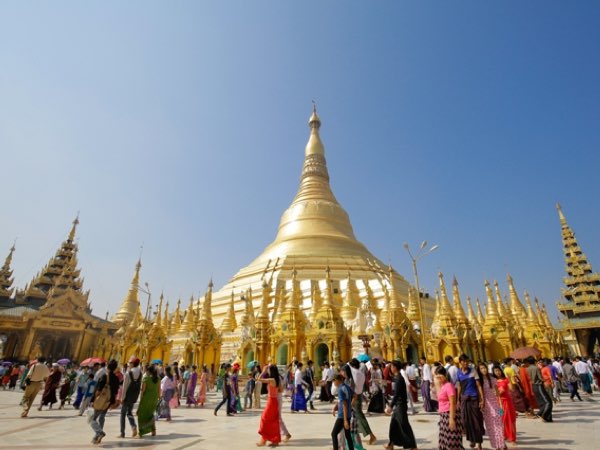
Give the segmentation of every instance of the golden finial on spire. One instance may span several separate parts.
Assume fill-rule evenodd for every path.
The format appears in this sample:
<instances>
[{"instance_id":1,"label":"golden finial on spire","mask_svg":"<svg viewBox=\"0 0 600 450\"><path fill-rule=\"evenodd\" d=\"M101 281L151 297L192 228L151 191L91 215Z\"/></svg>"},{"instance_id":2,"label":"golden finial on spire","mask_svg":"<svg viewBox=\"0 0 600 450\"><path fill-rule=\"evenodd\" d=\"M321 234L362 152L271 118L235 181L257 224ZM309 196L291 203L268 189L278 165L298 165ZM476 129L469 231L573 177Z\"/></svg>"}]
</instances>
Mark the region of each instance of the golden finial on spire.
<instances>
[{"instance_id":1,"label":"golden finial on spire","mask_svg":"<svg viewBox=\"0 0 600 450\"><path fill-rule=\"evenodd\" d=\"M458 321L464 324L468 323L467 322L467 317L464 310L460 296L459 290L458 283L456 276L453 276L453 292L454 310L454 314Z\"/></svg>"},{"instance_id":2,"label":"golden finial on spire","mask_svg":"<svg viewBox=\"0 0 600 450\"><path fill-rule=\"evenodd\" d=\"M311 130L310 137L305 149L305 156L313 155L317 155L324 156L325 152L323 143L321 141L319 134L319 130L321 126L321 121L316 111L316 103L313 102L313 110L309 120L309 126Z\"/></svg>"},{"instance_id":3,"label":"golden finial on spire","mask_svg":"<svg viewBox=\"0 0 600 450\"><path fill-rule=\"evenodd\" d=\"M75 236L76 232L76 228L79 223L79 212L78 210L76 217L73 222L72 224L72 228L71 229L68 237L68 241L74 241Z\"/></svg>"},{"instance_id":4,"label":"golden finial on spire","mask_svg":"<svg viewBox=\"0 0 600 450\"><path fill-rule=\"evenodd\" d=\"M561 204L557 202L556 205L556 206L559 216L560 221L562 225L567 225L566 217L565 216L562 210Z\"/></svg>"}]
</instances>

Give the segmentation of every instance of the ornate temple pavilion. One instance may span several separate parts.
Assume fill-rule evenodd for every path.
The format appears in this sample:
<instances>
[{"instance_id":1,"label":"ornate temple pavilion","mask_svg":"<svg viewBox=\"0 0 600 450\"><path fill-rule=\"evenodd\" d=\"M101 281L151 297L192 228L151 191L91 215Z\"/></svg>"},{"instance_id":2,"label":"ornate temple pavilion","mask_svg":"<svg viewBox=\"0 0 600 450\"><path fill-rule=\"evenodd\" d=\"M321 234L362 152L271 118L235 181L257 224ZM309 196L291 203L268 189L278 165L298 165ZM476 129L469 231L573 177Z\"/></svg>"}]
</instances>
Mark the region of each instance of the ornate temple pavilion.
<instances>
[{"instance_id":1,"label":"ornate temple pavilion","mask_svg":"<svg viewBox=\"0 0 600 450\"><path fill-rule=\"evenodd\" d=\"M565 333L565 339L572 354L585 356L600 355L600 275L593 271L592 267L577 241L574 233L568 224L565 216L560 205L556 204L561 225L563 248L567 276L563 279L565 286L562 291L563 300L557 303L557 308L565 316L561 324Z\"/></svg>"},{"instance_id":2,"label":"ornate temple pavilion","mask_svg":"<svg viewBox=\"0 0 600 450\"><path fill-rule=\"evenodd\" d=\"M75 241L76 228L80 221L76 218L67 238L61 245L52 258L23 290L15 290L12 286L13 282L11 265L14 245L0 270L0 335L3 339L1 357L23 360L30 359L43 355L52 358L68 358L74 360L81 360L93 354L100 356L108 356L111 351L111 342L116 326L107 320L94 316L89 303L89 291L83 291L83 282L77 264L78 245Z\"/></svg>"}]
</instances>

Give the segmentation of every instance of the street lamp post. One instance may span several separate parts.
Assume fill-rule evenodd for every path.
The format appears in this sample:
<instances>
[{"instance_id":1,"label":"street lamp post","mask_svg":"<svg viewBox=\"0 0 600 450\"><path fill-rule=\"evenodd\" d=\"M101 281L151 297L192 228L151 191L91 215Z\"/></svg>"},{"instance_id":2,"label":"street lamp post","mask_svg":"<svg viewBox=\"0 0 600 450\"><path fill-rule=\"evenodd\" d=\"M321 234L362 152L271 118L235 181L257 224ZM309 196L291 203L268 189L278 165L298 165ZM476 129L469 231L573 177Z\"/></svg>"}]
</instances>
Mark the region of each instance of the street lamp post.
<instances>
[{"instance_id":1,"label":"street lamp post","mask_svg":"<svg viewBox=\"0 0 600 450\"><path fill-rule=\"evenodd\" d=\"M411 251L409 245L405 242L403 246L407 252L411 260L415 282L415 287L417 291L418 304L419 308L419 314L420 328L423 352L423 356L426 358L425 324L424 323L422 302L418 276L417 263L421 258L438 249L439 245L434 245L426 250L427 245L427 241L423 241L420 246L418 251L414 256Z\"/></svg>"}]
</instances>

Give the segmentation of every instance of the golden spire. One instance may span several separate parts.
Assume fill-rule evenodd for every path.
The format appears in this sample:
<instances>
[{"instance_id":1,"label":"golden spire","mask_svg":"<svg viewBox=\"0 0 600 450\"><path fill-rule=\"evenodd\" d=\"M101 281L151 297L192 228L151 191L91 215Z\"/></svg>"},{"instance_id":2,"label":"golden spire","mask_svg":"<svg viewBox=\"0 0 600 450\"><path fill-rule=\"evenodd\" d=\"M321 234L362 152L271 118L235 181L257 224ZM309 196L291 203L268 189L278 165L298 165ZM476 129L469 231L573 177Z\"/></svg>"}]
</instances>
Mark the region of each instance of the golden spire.
<instances>
[{"instance_id":1,"label":"golden spire","mask_svg":"<svg viewBox=\"0 0 600 450\"><path fill-rule=\"evenodd\" d=\"M311 296L311 315L310 313L311 320L314 320L317 316L319 310L322 304L322 299L321 292L319 288L318 284L312 285Z\"/></svg>"},{"instance_id":2,"label":"golden spire","mask_svg":"<svg viewBox=\"0 0 600 450\"><path fill-rule=\"evenodd\" d=\"M542 316L545 326L554 330L554 328L548 314L545 304L542 304Z\"/></svg>"},{"instance_id":3,"label":"golden spire","mask_svg":"<svg viewBox=\"0 0 600 450\"><path fill-rule=\"evenodd\" d=\"M262 265L285 255L314 253L321 254L325 248L329 254L352 256L375 259L362 243L357 241L347 213L338 202L331 189L324 148L319 133L321 122L314 107L309 121L310 133L305 150L305 157L298 191L291 204L281 217L277 235L275 239L252 264Z\"/></svg>"},{"instance_id":4,"label":"golden spire","mask_svg":"<svg viewBox=\"0 0 600 450\"><path fill-rule=\"evenodd\" d=\"M181 325L181 299L178 299L177 306L171 324L171 329L175 332L176 332L180 329Z\"/></svg>"},{"instance_id":5,"label":"golden spire","mask_svg":"<svg viewBox=\"0 0 600 450\"><path fill-rule=\"evenodd\" d=\"M154 322L154 326L157 328L161 328L162 326L162 309L164 297L162 291L159 299L159 303L157 311Z\"/></svg>"},{"instance_id":6,"label":"golden spire","mask_svg":"<svg viewBox=\"0 0 600 450\"><path fill-rule=\"evenodd\" d=\"M498 311L494 300L492 291L488 280L485 280L485 287L487 299L486 316L485 320L487 324L493 324L499 322Z\"/></svg>"},{"instance_id":7,"label":"golden spire","mask_svg":"<svg viewBox=\"0 0 600 450\"><path fill-rule=\"evenodd\" d=\"M442 320L446 318L451 319L454 317L453 310L447 295L443 274L440 271L438 274L440 286L441 305L440 306L440 315Z\"/></svg>"},{"instance_id":8,"label":"golden spire","mask_svg":"<svg viewBox=\"0 0 600 450\"><path fill-rule=\"evenodd\" d=\"M246 297L248 304L247 306L251 320L254 320L254 314L255 316L254 309L254 301L252 288L251 286L247 289L246 293Z\"/></svg>"},{"instance_id":9,"label":"golden spire","mask_svg":"<svg viewBox=\"0 0 600 450\"><path fill-rule=\"evenodd\" d=\"M564 214L561 207L560 203L556 203L556 207L559 215L559 219L562 226L567 227L569 227L568 226L565 215Z\"/></svg>"},{"instance_id":10,"label":"golden spire","mask_svg":"<svg viewBox=\"0 0 600 450\"><path fill-rule=\"evenodd\" d=\"M468 323L467 317L463 308L461 300L458 286L458 282L455 276L453 278L453 292L454 310L454 314L458 321L464 324Z\"/></svg>"},{"instance_id":11,"label":"golden spire","mask_svg":"<svg viewBox=\"0 0 600 450\"><path fill-rule=\"evenodd\" d=\"M311 116L309 120L309 125L311 132L308 142L305 149L305 156L313 155L314 154L322 156L325 154L324 147L322 143L319 135L319 131L321 124L321 122L316 109L316 104L317 103L313 102L313 110Z\"/></svg>"},{"instance_id":12,"label":"golden spire","mask_svg":"<svg viewBox=\"0 0 600 450\"><path fill-rule=\"evenodd\" d=\"M141 320L141 314L139 298L139 281L140 271L142 266L140 258L136 264L134 273L128 293L119 310L113 317L113 321L118 324L130 322L134 316L139 314L138 320Z\"/></svg>"},{"instance_id":13,"label":"golden spire","mask_svg":"<svg viewBox=\"0 0 600 450\"><path fill-rule=\"evenodd\" d=\"M527 291L526 291L524 295L526 300L527 308L527 321L530 326L533 325L537 325L539 324L536 316L533 309L530 297Z\"/></svg>"},{"instance_id":14,"label":"golden spire","mask_svg":"<svg viewBox=\"0 0 600 450\"><path fill-rule=\"evenodd\" d=\"M418 322L419 320L418 298L418 294L413 286L408 287L408 304L407 317L413 322ZM439 318L440 310L439 299L436 295L435 301L436 307L434 321L436 316Z\"/></svg>"},{"instance_id":15,"label":"golden spire","mask_svg":"<svg viewBox=\"0 0 600 450\"><path fill-rule=\"evenodd\" d=\"M170 331L169 311L169 302L167 301L164 312L163 322L166 334L168 335Z\"/></svg>"},{"instance_id":16,"label":"golden spire","mask_svg":"<svg viewBox=\"0 0 600 450\"><path fill-rule=\"evenodd\" d=\"M3 265L0 269L0 298L10 298L15 290L12 287L13 282L11 265L14 251L15 251L15 244L13 244L7 256Z\"/></svg>"},{"instance_id":17,"label":"golden spire","mask_svg":"<svg viewBox=\"0 0 600 450\"><path fill-rule=\"evenodd\" d=\"M258 315L257 314L257 319L267 319L268 321L269 315L270 292L271 290L269 284L265 281L263 281L262 290L262 294L261 303Z\"/></svg>"},{"instance_id":18,"label":"golden spire","mask_svg":"<svg viewBox=\"0 0 600 450\"><path fill-rule=\"evenodd\" d=\"M476 315L473 308L470 296L467 296L467 303L468 317L468 321L473 325L480 325L479 323Z\"/></svg>"},{"instance_id":19,"label":"golden spire","mask_svg":"<svg viewBox=\"0 0 600 450\"><path fill-rule=\"evenodd\" d=\"M392 325L397 325L406 322L407 316L403 306L398 292L394 283L394 270L390 265L389 270L389 294L388 292L389 301L388 305L384 307L384 311L379 312L387 318L387 322ZM409 296L412 288L409 286Z\"/></svg>"},{"instance_id":20,"label":"golden spire","mask_svg":"<svg viewBox=\"0 0 600 450\"><path fill-rule=\"evenodd\" d=\"M568 224L559 203L557 207L561 224L561 231L567 276L564 280L565 286L563 290L563 295L566 301L559 305L559 310L570 318L588 317L591 312L600 313L600 275L594 271L585 254L579 245L576 239L575 234Z\"/></svg>"},{"instance_id":21,"label":"golden spire","mask_svg":"<svg viewBox=\"0 0 600 450\"><path fill-rule=\"evenodd\" d=\"M237 323L235 314L234 299L234 294L233 290L232 290L229 308L226 316L223 320L220 327L221 331L228 332L234 332L237 327Z\"/></svg>"},{"instance_id":22,"label":"golden spire","mask_svg":"<svg viewBox=\"0 0 600 450\"><path fill-rule=\"evenodd\" d=\"M286 306L288 310L298 310L302 305L303 301L302 297L302 293L299 282L297 276L297 271L294 265L292 272L292 286L290 294L289 300Z\"/></svg>"},{"instance_id":23,"label":"golden spire","mask_svg":"<svg viewBox=\"0 0 600 450\"><path fill-rule=\"evenodd\" d=\"M483 315L481 306L479 298L476 298L477 316L477 321L482 325L484 324L485 320Z\"/></svg>"},{"instance_id":24,"label":"golden spire","mask_svg":"<svg viewBox=\"0 0 600 450\"><path fill-rule=\"evenodd\" d=\"M350 272L348 271L346 292L344 298L342 306L341 315L345 321L349 321L353 320L356 316L357 307L356 296L356 286Z\"/></svg>"},{"instance_id":25,"label":"golden spire","mask_svg":"<svg viewBox=\"0 0 600 450\"><path fill-rule=\"evenodd\" d=\"M509 311L506 311L504 305L497 280L494 280L494 290L496 299L496 303L498 312L500 319L510 325L512 324L511 315Z\"/></svg>"},{"instance_id":26,"label":"golden spire","mask_svg":"<svg viewBox=\"0 0 600 450\"><path fill-rule=\"evenodd\" d=\"M188 307L185 315L184 320L179 329L179 331L183 333L188 332L193 332L195 325L194 299L193 294L190 298Z\"/></svg>"},{"instance_id":27,"label":"golden spire","mask_svg":"<svg viewBox=\"0 0 600 450\"><path fill-rule=\"evenodd\" d=\"M72 227L69 233L68 238L68 242L73 242L75 238L77 225L79 224L79 213L77 213L77 215L75 219L72 224Z\"/></svg>"},{"instance_id":28,"label":"golden spire","mask_svg":"<svg viewBox=\"0 0 600 450\"><path fill-rule=\"evenodd\" d=\"M206 293L204 299L202 311L202 318L205 320L212 321L212 292L214 285L211 277L208 285Z\"/></svg>"},{"instance_id":29,"label":"golden spire","mask_svg":"<svg viewBox=\"0 0 600 450\"><path fill-rule=\"evenodd\" d=\"M521 325L525 324L527 317L527 313L517 294L512 276L508 273L507 280L509 289L510 307L510 311L513 318L513 322Z\"/></svg>"},{"instance_id":30,"label":"golden spire","mask_svg":"<svg viewBox=\"0 0 600 450\"><path fill-rule=\"evenodd\" d=\"M329 264L326 268L326 294L322 304L322 306L332 307L333 305L333 289L332 282L330 274L331 270L329 266Z\"/></svg>"}]
</instances>

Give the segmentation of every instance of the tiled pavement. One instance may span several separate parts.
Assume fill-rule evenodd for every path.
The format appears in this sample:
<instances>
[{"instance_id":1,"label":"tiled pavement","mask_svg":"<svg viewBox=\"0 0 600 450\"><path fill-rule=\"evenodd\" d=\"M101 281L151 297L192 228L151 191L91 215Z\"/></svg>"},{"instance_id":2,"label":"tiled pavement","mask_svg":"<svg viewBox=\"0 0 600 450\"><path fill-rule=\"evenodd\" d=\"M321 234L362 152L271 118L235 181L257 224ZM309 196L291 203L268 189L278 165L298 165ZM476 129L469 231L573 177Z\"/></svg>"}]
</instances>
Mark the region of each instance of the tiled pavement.
<instances>
[{"instance_id":1,"label":"tiled pavement","mask_svg":"<svg viewBox=\"0 0 600 450\"><path fill-rule=\"evenodd\" d=\"M213 417L212 408L220 395L211 393L205 409L181 408L173 411L173 421L169 423L160 420L157 425L157 437L117 439L119 420L118 411L108 413L105 426L106 438L98 448L162 449L194 449L209 450L250 449L255 448L260 412L251 410L234 417L226 417L221 410L219 417ZM34 405L28 419L21 419L19 404L21 394L14 392L0 391L0 449L87 449L96 447L90 443L93 434L85 417L79 417L72 408L38 412ZM552 449L600 450L600 394L593 399L580 402L563 401L555 407L555 423L546 424L538 420L518 418L518 450ZM292 435L292 439L281 447L298 450L309 449L327 449L331 447L330 434L334 419L330 413L330 405L316 402L317 411L309 414L291 414L287 402L284 414L284 419ZM409 417L421 450L432 450L437 448L437 415L420 413ZM371 416L369 421L378 439L377 444L370 446L365 444L366 450L381 449L386 440L389 418L385 416ZM484 441L484 448L490 448L488 443Z\"/></svg>"}]
</instances>

